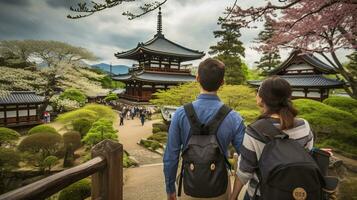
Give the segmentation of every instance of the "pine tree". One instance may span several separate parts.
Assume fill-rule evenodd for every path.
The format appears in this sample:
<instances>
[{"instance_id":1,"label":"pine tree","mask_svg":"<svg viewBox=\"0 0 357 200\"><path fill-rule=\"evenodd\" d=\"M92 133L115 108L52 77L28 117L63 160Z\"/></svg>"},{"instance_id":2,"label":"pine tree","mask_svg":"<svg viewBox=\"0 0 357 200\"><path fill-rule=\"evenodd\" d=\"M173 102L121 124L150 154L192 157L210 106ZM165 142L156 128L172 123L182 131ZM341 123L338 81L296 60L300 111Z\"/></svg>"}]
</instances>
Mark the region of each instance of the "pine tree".
<instances>
[{"instance_id":1,"label":"pine tree","mask_svg":"<svg viewBox=\"0 0 357 200\"><path fill-rule=\"evenodd\" d=\"M241 57L244 57L244 50L243 43L238 39L241 35L239 28L236 24L224 21L224 18L219 18L218 21L221 25L221 29L213 32L215 38L220 38L216 45L210 47L209 54L214 55L218 59L225 63L226 66L225 81L228 84L241 84L245 82L246 78L246 73L247 69L245 69L246 65L242 62Z\"/></svg>"},{"instance_id":2,"label":"pine tree","mask_svg":"<svg viewBox=\"0 0 357 200\"><path fill-rule=\"evenodd\" d=\"M263 51L263 54L259 61L260 62L256 62L257 66L257 68L263 72L263 74L264 74L278 66L281 62L280 59L279 51L277 50L273 52L269 51ZM274 30L271 23L269 21L267 19L264 25L264 30L259 33L258 35L257 42L261 43L266 44L268 40L272 37Z\"/></svg>"}]
</instances>

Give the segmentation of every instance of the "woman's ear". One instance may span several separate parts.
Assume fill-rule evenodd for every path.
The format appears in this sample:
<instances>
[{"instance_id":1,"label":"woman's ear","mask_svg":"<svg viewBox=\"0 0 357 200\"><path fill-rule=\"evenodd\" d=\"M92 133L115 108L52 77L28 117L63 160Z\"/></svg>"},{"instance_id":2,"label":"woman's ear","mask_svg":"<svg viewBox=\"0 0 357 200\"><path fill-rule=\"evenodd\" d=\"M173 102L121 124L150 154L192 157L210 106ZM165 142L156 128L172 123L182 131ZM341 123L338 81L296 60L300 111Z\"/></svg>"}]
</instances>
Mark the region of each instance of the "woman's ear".
<instances>
[{"instance_id":1,"label":"woman's ear","mask_svg":"<svg viewBox=\"0 0 357 200\"><path fill-rule=\"evenodd\" d=\"M199 75L197 73L196 77L196 81L199 82L200 82L199 79Z\"/></svg>"},{"instance_id":2,"label":"woman's ear","mask_svg":"<svg viewBox=\"0 0 357 200\"><path fill-rule=\"evenodd\" d=\"M257 92L256 99L256 103L259 107L263 108L264 106L262 99Z\"/></svg>"}]
</instances>

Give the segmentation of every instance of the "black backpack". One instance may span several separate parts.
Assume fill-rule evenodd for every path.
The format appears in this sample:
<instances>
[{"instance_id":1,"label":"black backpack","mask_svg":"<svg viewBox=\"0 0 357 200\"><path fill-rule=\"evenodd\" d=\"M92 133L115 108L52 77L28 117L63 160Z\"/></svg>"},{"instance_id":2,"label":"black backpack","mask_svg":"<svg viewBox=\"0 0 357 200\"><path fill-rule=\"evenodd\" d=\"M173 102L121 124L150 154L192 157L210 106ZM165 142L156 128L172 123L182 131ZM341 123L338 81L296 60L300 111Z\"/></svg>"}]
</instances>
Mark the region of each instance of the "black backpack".
<instances>
[{"instance_id":1,"label":"black backpack","mask_svg":"<svg viewBox=\"0 0 357 200\"><path fill-rule=\"evenodd\" d=\"M201 124L194 110L192 103L184 105L184 108L190 124L190 137L187 145L182 154L182 162L181 173L179 181L178 196L181 196L182 184L182 178L183 180L184 193L192 197L203 198L207 198L216 197L224 194L227 190L228 179L227 166L230 168L229 162L223 152L220 144L216 136L218 128L226 116L231 110L230 108L224 105L221 107L213 119L208 124Z\"/></svg>"},{"instance_id":2,"label":"black backpack","mask_svg":"<svg viewBox=\"0 0 357 200\"><path fill-rule=\"evenodd\" d=\"M323 189L325 186L325 181L320 169L316 162L306 149L295 140L289 138L289 136L274 126L272 121L269 119L260 119L247 127L247 134L261 142L266 143L258 163L258 167L257 174L259 181L257 188L254 195L253 199L258 199L257 193L258 187L260 190L259 199L268 200L320 200L324 199Z\"/></svg>"}]
</instances>

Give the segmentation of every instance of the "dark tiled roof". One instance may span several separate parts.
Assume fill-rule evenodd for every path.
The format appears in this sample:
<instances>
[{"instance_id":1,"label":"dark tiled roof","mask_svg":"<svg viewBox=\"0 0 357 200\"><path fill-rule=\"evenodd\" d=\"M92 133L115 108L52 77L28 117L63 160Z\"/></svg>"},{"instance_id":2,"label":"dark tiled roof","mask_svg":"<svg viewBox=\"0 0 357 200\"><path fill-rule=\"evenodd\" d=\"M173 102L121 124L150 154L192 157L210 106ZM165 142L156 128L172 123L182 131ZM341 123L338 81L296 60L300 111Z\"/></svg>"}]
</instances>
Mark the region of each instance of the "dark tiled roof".
<instances>
[{"instance_id":1,"label":"dark tiled roof","mask_svg":"<svg viewBox=\"0 0 357 200\"><path fill-rule=\"evenodd\" d=\"M31 91L13 91L9 94L3 97L0 97L0 105L13 104L18 104L35 103L41 103L44 101L44 97L42 96L36 95L36 93Z\"/></svg>"},{"instance_id":2,"label":"dark tiled roof","mask_svg":"<svg viewBox=\"0 0 357 200\"><path fill-rule=\"evenodd\" d=\"M165 73L161 73L149 72L144 71L139 73L130 75L126 75L116 76L112 78L115 80L121 81L130 80L137 80L149 82L158 83L174 83L191 82L195 80L195 76L188 74L181 74L177 73L173 74L174 73L169 74Z\"/></svg>"},{"instance_id":3,"label":"dark tiled roof","mask_svg":"<svg viewBox=\"0 0 357 200\"><path fill-rule=\"evenodd\" d=\"M118 58L131 59L135 59L136 55L142 53L140 52L145 52L162 55L170 56L179 57L184 61L192 60L201 58L205 55L204 52L194 50L184 47L169 40L164 37L164 35L157 34L154 38L144 43L139 43L137 47L128 51L117 53L114 55Z\"/></svg>"},{"instance_id":4,"label":"dark tiled roof","mask_svg":"<svg viewBox=\"0 0 357 200\"><path fill-rule=\"evenodd\" d=\"M284 75L280 77L288 81L291 86L294 87L316 87L325 88L323 87L330 88L336 88L344 86L344 82L338 80L325 77L321 75ZM259 86L263 82L261 81L248 81L250 85Z\"/></svg>"},{"instance_id":5,"label":"dark tiled roof","mask_svg":"<svg viewBox=\"0 0 357 200\"><path fill-rule=\"evenodd\" d=\"M287 68L292 64L295 59L299 59L300 58L308 65L313 67L319 71L326 74L334 74L337 72L336 71L332 66L328 65L312 54L303 53L299 50L294 50L289 57L278 67L269 72L269 74L274 75L272 74L277 74Z\"/></svg>"}]
</instances>

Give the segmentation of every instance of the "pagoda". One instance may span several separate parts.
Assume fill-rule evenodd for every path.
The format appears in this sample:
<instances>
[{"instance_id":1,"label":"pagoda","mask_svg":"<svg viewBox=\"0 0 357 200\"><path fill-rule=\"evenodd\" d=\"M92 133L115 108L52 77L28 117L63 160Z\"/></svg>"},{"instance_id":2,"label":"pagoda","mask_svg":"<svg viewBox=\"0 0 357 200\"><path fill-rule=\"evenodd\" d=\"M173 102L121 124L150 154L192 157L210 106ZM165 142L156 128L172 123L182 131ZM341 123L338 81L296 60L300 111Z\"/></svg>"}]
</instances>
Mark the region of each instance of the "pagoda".
<instances>
[{"instance_id":1,"label":"pagoda","mask_svg":"<svg viewBox=\"0 0 357 200\"><path fill-rule=\"evenodd\" d=\"M173 42L166 38L162 32L162 21L161 8L159 8L157 27L157 32L152 39L144 43L140 43L134 48L127 51L116 53L115 56L119 59L128 59L137 61L139 64L134 64L127 74L114 76L113 79L125 83L125 92L119 95L120 97L130 101L139 102L148 102L151 98L153 93L160 89L167 89L171 87L182 83L195 81L195 77L191 73L187 66L182 64L184 62L190 61L202 58L205 54L200 51L190 49Z\"/></svg>"},{"instance_id":2,"label":"pagoda","mask_svg":"<svg viewBox=\"0 0 357 200\"><path fill-rule=\"evenodd\" d=\"M336 75L337 71L329 65L323 62L312 54L308 53L304 53L300 50L294 50L288 58L279 66L267 73L270 76L276 75L286 80L287 80L293 89L292 98L307 98L322 101L327 98L328 98L330 89L342 88L345 83L337 78L335 79L331 78L331 75ZM259 87L262 81L248 81L248 83L256 87Z\"/></svg>"}]
</instances>

